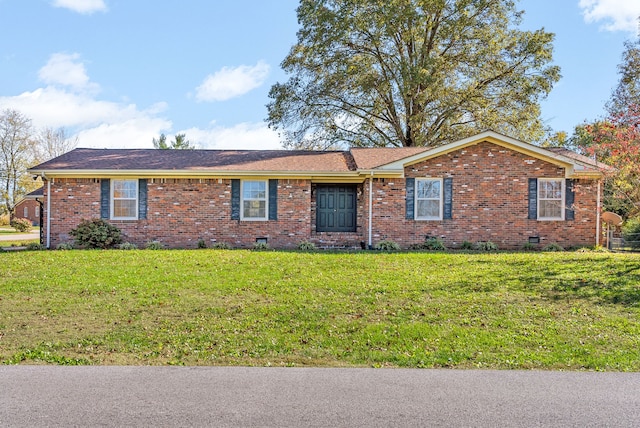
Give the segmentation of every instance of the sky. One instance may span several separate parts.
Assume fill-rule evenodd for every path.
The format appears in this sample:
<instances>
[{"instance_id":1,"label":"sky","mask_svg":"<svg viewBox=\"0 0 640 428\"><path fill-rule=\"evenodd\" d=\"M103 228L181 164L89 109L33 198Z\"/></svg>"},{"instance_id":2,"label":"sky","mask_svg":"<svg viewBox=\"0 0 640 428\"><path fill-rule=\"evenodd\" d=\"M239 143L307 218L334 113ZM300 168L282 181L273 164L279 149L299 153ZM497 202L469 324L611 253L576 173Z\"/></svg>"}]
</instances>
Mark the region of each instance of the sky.
<instances>
[{"instance_id":1,"label":"sky","mask_svg":"<svg viewBox=\"0 0 640 428\"><path fill-rule=\"evenodd\" d=\"M111 148L151 148L153 139L164 133L170 138L183 132L191 143L201 149L272 149L281 147L278 137L266 124L268 93L273 84L288 79L279 67L295 40L298 27L295 0L0 0L0 110L14 109L31 119L34 129L64 128L67 135L78 140L78 147ZM516 6L526 12L520 28L526 30L544 29L555 34L553 62L561 67L562 78L541 105L543 122L555 131L572 132L574 126L603 116L605 104L618 81L617 67L621 60L624 41L637 38L640 0L520 0Z\"/></svg>"}]
</instances>

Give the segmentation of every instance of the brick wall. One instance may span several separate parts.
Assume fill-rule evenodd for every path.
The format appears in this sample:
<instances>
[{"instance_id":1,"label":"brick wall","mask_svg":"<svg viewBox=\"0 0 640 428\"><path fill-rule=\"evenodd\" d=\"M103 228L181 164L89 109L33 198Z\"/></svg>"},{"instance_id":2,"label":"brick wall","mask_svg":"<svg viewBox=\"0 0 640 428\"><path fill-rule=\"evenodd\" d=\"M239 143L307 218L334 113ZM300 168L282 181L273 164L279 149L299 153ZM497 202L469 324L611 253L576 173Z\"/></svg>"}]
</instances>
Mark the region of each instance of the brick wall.
<instances>
[{"instance_id":1,"label":"brick wall","mask_svg":"<svg viewBox=\"0 0 640 428\"><path fill-rule=\"evenodd\" d=\"M252 247L257 238L267 238L270 246L282 248L294 248L303 240L309 238L310 224L310 181L278 179L278 221L245 221L231 220L231 180L205 179L148 179L147 219L131 221L109 220L123 232L123 240L141 246L149 241L156 240L171 248L195 248L200 238L209 246L217 242L223 242L235 247ZM71 242L70 230L78 225L81 219L100 218L100 179L56 179L51 186L52 207L51 218L51 248L62 242Z\"/></svg>"},{"instance_id":2,"label":"brick wall","mask_svg":"<svg viewBox=\"0 0 640 428\"><path fill-rule=\"evenodd\" d=\"M39 226L40 220L39 210L40 205L38 201L31 199L25 199L15 206L14 215L17 218L24 218L28 220L35 226ZM26 216L25 213L25 208L26 210Z\"/></svg>"},{"instance_id":3,"label":"brick wall","mask_svg":"<svg viewBox=\"0 0 640 428\"><path fill-rule=\"evenodd\" d=\"M463 241L492 241L503 249L520 249L529 238L535 236L541 239L540 247L552 242L565 246L594 244L596 231L596 181L577 179L575 187L575 219L566 221L541 221L528 219L528 177L564 177L564 170L541 160L488 143L482 143L405 168L405 176L414 178L423 177L453 178L452 218L439 221L418 221L405 218L405 178L373 179L373 244L385 239L396 241L406 248L411 244L423 242L426 236L441 237L449 247L459 247ZM245 221L231 220L231 179L148 179L148 219L133 221L110 221L122 230L124 240L142 246L148 241L157 240L169 247L194 249L201 238L208 246L221 241L235 247L252 247L257 238L267 238L270 246L276 248L295 248L302 240L309 240L324 248L342 247L359 248L361 243L368 241L369 215L369 179L357 185L357 231L350 233L319 233L315 231L315 199L311 180L278 179L278 219L274 221ZM56 179L51 184L51 248L62 242L72 242L69 231L83 219L100 218L100 179Z\"/></svg>"},{"instance_id":4,"label":"brick wall","mask_svg":"<svg viewBox=\"0 0 640 428\"><path fill-rule=\"evenodd\" d=\"M374 181L374 210L373 220L374 242L384 239L391 239L404 245L423 242L426 236L439 237L450 247L458 247L465 241L492 241L502 249L519 249L527 242L529 237L540 237L540 247L553 242L566 247L576 245L594 245L596 232L596 201L597 183L590 180L577 180L575 187L575 219L568 221L541 221L528 219L528 178L564 178L564 169L526 155L488 143L481 143L405 168L405 176L415 178L422 177L453 178L452 218L439 221L405 220L405 179L379 179Z\"/></svg>"}]
</instances>

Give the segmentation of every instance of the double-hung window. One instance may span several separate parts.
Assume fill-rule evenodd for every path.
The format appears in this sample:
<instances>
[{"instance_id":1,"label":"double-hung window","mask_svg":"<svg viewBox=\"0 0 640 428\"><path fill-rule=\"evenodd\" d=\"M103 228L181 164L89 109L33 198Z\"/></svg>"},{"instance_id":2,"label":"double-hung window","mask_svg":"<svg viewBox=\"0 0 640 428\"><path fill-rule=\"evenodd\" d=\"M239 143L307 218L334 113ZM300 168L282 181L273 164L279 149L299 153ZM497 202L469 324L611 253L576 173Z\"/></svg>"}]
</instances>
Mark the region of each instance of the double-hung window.
<instances>
[{"instance_id":1,"label":"double-hung window","mask_svg":"<svg viewBox=\"0 0 640 428\"><path fill-rule=\"evenodd\" d=\"M442 220L443 204L443 183L442 179L436 178L417 178L415 181L415 204L416 208L415 215L415 220Z\"/></svg>"},{"instance_id":2,"label":"double-hung window","mask_svg":"<svg viewBox=\"0 0 640 428\"><path fill-rule=\"evenodd\" d=\"M111 182L111 192L112 196L111 201L111 218L115 220L136 220L138 217L138 180L125 180L113 179Z\"/></svg>"},{"instance_id":3,"label":"double-hung window","mask_svg":"<svg viewBox=\"0 0 640 428\"><path fill-rule=\"evenodd\" d=\"M243 180L241 194L242 194L241 213L241 218L244 220L267 220L268 210L267 180L252 181L248 180Z\"/></svg>"},{"instance_id":4,"label":"double-hung window","mask_svg":"<svg viewBox=\"0 0 640 428\"><path fill-rule=\"evenodd\" d=\"M564 220L564 209L565 203L564 198L565 192L563 179L552 179L538 178L538 220Z\"/></svg>"}]
</instances>

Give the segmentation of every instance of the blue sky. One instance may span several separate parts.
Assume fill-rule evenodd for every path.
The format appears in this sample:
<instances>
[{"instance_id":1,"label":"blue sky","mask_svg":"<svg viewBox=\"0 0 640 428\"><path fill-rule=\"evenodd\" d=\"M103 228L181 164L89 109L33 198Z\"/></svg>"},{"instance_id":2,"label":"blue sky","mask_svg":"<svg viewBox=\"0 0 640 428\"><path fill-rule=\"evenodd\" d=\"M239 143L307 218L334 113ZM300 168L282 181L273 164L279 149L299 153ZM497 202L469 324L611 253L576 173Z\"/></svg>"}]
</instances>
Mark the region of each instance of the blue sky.
<instances>
[{"instance_id":1,"label":"blue sky","mask_svg":"<svg viewBox=\"0 0 640 428\"><path fill-rule=\"evenodd\" d=\"M272 84L287 79L278 66L294 42L298 26L295 13L298 0L0 0L0 19L3 24L0 40L0 109L16 109L31 119L35 129L64 127L68 135L77 136L80 147L131 148L152 147L152 139L160 134L186 133L189 140L200 148L223 149L236 148L259 149L279 147L278 137L265 125L267 94ZM556 34L554 62L561 66L563 77L542 105L543 120L555 130L571 132L574 126L603 115L603 107L618 79L616 66L620 63L624 40L636 38L638 28L636 17L640 15L640 0L520 0L518 7L526 11L521 29L543 28Z\"/></svg>"}]
</instances>

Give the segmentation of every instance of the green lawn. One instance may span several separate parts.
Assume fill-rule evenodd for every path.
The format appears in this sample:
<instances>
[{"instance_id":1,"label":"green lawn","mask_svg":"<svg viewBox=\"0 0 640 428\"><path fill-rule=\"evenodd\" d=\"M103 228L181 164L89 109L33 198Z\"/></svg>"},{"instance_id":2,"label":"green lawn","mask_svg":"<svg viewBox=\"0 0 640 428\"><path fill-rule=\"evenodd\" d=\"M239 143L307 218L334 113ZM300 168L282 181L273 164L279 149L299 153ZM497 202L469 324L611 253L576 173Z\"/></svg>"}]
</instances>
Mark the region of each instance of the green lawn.
<instances>
[{"instance_id":1,"label":"green lawn","mask_svg":"<svg viewBox=\"0 0 640 428\"><path fill-rule=\"evenodd\" d=\"M447 253L384 253L276 252L193 250L78 251L0 252L0 361L5 364L68 364L320 366L419 367L640 371L640 255L596 253L505 253L483 254Z\"/></svg>"}]
</instances>

